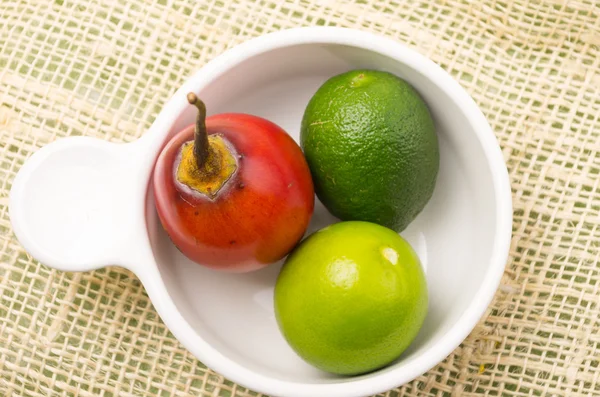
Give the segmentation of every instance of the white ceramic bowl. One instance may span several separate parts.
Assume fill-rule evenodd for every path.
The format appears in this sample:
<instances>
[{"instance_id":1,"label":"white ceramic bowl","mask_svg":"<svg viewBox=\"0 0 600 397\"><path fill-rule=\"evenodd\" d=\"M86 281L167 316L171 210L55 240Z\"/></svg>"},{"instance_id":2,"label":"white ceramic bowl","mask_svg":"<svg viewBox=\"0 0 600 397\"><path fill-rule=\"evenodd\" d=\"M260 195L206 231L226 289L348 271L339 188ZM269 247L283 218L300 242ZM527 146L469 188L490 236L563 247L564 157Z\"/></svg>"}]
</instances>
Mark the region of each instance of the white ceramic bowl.
<instances>
[{"instance_id":1,"label":"white ceramic bowl","mask_svg":"<svg viewBox=\"0 0 600 397\"><path fill-rule=\"evenodd\" d=\"M150 130L138 141L128 144L114 144L83 137L63 139L38 150L21 169L11 191L10 214L16 236L33 257L50 266L69 271L83 271L114 264L124 266L139 276L162 319L181 343L201 361L233 381L257 391L277 396L363 396L382 392L408 382L437 364L456 348L478 322L495 293L507 260L512 220L511 196L506 167L491 129L475 103L451 77L433 62L395 41L358 31L335 28L300 28L262 36L231 49L206 65L181 87L159 115ZM206 102L210 114L235 111L252 113L275 121L297 139L303 109L319 85L335 74L359 67L387 70L409 81L426 100L436 121L441 153L441 166L434 196L421 214L402 235L414 246L426 268L430 298L429 312L418 338L394 364L363 376L339 377L318 371L301 360L284 341L274 320L272 292L280 265L249 274L222 274L188 262L170 243L158 221L148 184L154 162L166 139L193 121L195 113L184 97L193 90ZM335 221L318 202L309 232Z\"/></svg>"}]
</instances>

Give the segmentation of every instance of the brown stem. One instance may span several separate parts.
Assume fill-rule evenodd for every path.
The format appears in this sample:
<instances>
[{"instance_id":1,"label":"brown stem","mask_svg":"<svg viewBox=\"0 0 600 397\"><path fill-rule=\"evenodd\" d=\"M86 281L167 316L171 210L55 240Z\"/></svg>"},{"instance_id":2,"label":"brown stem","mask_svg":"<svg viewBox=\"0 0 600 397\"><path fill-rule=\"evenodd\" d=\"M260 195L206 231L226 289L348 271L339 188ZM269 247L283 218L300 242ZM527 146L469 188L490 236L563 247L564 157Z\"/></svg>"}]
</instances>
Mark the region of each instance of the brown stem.
<instances>
[{"instance_id":1,"label":"brown stem","mask_svg":"<svg viewBox=\"0 0 600 397\"><path fill-rule=\"evenodd\" d=\"M205 121L206 117L206 109L205 105L194 93L190 92L187 97L189 103L196 106L198 110L198 114L196 120L194 136L194 155L197 163L198 169L202 169L205 163L209 153L209 144Z\"/></svg>"}]
</instances>

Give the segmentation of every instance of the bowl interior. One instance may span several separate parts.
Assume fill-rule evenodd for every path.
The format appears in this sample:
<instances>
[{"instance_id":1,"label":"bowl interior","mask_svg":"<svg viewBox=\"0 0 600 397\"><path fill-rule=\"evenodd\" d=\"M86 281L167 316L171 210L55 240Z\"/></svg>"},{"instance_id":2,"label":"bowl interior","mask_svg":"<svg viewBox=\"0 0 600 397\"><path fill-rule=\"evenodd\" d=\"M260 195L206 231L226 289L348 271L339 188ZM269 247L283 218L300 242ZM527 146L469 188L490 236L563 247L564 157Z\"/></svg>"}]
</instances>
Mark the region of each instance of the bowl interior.
<instances>
[{"instance_id":1,"label":"bowl interior","mask_svg":"<svg viewBox=\"0 0 600 397\"><path fill-rule=\"evenodd\" d=\"M298 140L300 122L305 106L318 87L330 76L355 68L374 68L392 72L410 82L424 97L434 115L440 142L441 164L434 196L420 215L401 235L413 245L426 269L430 299L428 316L418 337L407 351L392 365L379 371L411 365L414 358L431 348L458 320L473 300L488 268L496 229L496 205L491 170L475 132L461 109L461 104L452 102L448 96L421 73L388 57L363 49L341 45L304 44L270 51L246 60L230 69L200 91L210 114L225 112L245 112L268 118L283 127L290 134ZM249 274L226 274L213 271L192 263L182 256L167 238L153 210L148 215L149 232L159 271L176 306L197 334L230 359L254 371L277 379L307 383L345 382L353 378L339 378L315 369L301 360L291 349L280 334L274 317L272 293L280 264ZM315 213L308 233L336 221L317 200ZM181 114L172 128L172 134L194 121L194 111L190 107ZM148 203L152 206L151 188Z\"/></svg>"}]
</instances>

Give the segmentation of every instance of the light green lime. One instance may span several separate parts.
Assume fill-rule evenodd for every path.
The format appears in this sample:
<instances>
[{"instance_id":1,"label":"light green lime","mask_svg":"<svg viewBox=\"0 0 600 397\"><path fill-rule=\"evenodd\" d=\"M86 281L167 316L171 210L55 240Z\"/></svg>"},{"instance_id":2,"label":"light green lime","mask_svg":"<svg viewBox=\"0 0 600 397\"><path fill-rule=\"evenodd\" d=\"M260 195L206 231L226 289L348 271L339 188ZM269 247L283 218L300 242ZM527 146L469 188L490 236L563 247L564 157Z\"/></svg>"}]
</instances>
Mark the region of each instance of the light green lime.
<instances>
[{"instance_id":1,"label":"light green lime","mask_svg":"<svg viewBox=\"0 0 600 397\"><path fill-rule=\"evenodd\" d=\"M438 175L439 161L438 143L434 122L426 104L419 94L409 83L390 73L373 70L354 70L331 77L318 89L306 107L301 126L300 142L310 168L317 196L329 211L342 220L359 220L377 223L401 232L422 211L432 196Z\"/></svg>"},{"instance_id":2,"label":"light green lime","mask_svg":"<svg viewBox=\"0 0 600 397\"><path fill-rule=\"evenodd\" d=\"M287 259L278 277L275 289L275 312L279 327L290 346L306 361L316 367L328 372L347 375L364 373L383 367L399 357L415 338L424 321L427 311L428 297L425 277L418 257L408 243L392 230L373 223L358 221L349 221L335 224L316 232L299 245Z\"/></svg>"}]
</instances>

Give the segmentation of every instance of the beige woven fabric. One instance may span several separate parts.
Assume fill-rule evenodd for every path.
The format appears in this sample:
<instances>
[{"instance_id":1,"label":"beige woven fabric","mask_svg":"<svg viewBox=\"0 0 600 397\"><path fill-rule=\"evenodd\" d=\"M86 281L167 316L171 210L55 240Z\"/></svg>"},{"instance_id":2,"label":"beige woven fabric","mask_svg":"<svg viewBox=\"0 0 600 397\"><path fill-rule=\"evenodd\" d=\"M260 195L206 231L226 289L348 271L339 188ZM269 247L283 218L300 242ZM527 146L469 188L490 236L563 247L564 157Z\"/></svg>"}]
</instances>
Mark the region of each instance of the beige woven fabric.
<instances>
[{"instance_id":1,"label":"beige woven fabric","mask_svg":"<svg viewBox=\"0 0 600 397\"><path fill-rule=\"evenodd\" d=\"M129 1L73 0L2 0L0 12L0 396L255 396L254 392L238 386L203 366L173 338L154 310L139 281L129 272L116 268L81 274L57 272L32 260L13 237L8 215L8 194L14 174L33 151L61 136L88 135L112 141L132 141L144 133L167 100L188 76L225 49L266 32L305 25L335 25L377 32L406 43L443 66L468 90L485 113L497 135L510 171L515 211L511 256L499 291L486 316L462 345L441 364L388 396L465 396L479 394L494 396L583 395L600 394L600 122L600 3L595 0L504 0L468 1L450 0L284 1L134 0Z\"/></svg>"}]
</instances>

